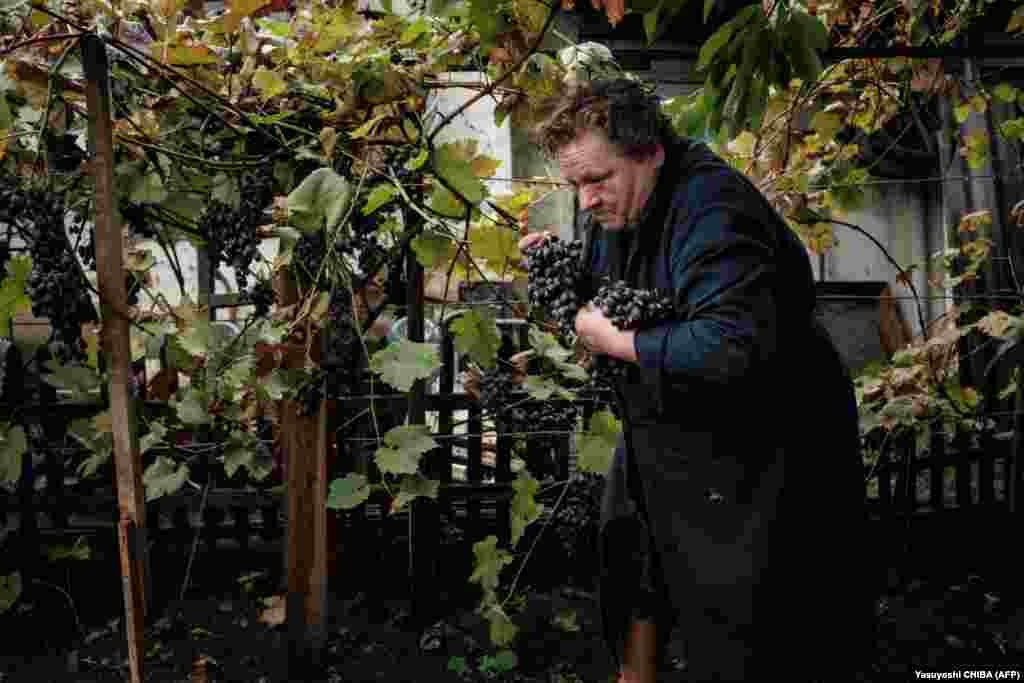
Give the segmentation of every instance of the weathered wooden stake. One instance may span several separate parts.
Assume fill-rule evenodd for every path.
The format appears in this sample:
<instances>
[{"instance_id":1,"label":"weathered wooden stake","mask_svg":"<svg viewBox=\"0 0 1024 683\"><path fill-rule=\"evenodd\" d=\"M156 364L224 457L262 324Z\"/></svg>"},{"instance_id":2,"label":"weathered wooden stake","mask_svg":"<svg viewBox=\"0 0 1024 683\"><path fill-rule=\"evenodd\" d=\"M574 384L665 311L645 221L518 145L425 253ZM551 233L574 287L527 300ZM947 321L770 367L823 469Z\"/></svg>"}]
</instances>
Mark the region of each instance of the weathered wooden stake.
<instances>
[{"instance_id":1,"label":"weathered wooden stake","mask_svg":"<svg viewBox=\"0 0 1024 683\"><path fill-rule=\"evenodd\" d=\"M121 227L116 220L113 187L113 170L114 164L109 96L108 65L105 45L99 37L89 34L81 39L82 58L87 82L86 89L92 174L95 185L95 249L102 322L102 347L110 374L109 390L119 514L119 539L131 683L141 683L143 678L146 566L145 558L146 546L145 499L134 412L129 389L131 356L129 338L129 321L125 316L127 301L123 268Z\"/></svg>"},{"instance_id":2,"label":"weathered wooden stake","mask_svg":"<svg viewBox=\"0 0 1024 683\"><path fill-rule=\"evenodd\" d=\"M309 667L320 666L326 638L327 596L327 497L328 409L327 400L322 402L317 416L300 415L301 402L285 401L282 413L282 439L286 449L287 467L287 587L286 618L289 637L289 676L294 680L304 679L310 675Z\"/></svg>"}]
</instances>

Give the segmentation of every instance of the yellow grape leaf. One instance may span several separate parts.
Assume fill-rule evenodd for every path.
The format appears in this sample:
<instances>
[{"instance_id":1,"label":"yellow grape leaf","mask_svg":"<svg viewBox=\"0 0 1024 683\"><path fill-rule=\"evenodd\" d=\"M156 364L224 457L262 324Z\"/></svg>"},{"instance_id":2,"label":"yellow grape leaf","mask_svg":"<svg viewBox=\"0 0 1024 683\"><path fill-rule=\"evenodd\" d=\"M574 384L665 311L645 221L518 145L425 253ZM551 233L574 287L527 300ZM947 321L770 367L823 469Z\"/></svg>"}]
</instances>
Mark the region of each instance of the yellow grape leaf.
<instances>
[{"instance_id":1,"label":"yellow grape leaf","mask_svg":"<svg viewBox=\"0 0 1024 683\"><path fill-rule=\"evenodd\" d=\"M744 131L727 144L727 149L733 154L742 157L748 157L752 156L757 137L750 131Z\"/></svg>"},{"instance_id":2,"label":"yellow grape leaf","mask_svg":"<svg viewBox=\"0 0 1024 683\"><path fill-rule=\"evenodd\" d=\"M963 145L959 150L960 155L966 158L969 168L976 169L983 167L989 158L990 139L988 133L984 130L978 130L963 136Z\"/></svg>"},{"instance_id":3,"label":"yellow grape leaf","mask_svg":"<svg viewBox=\"0 0 1024 683\"><path fill-rule=\"evenodd\" d=\"M276 96L283 94L287 91L287 85L283 78L275 72L261 66L257 70L252 79L253 87L260 93L261 99L265 102Z\"/></svg>"},{"instance_id":4,"label":"yellow grape leaf","mask_svg":"<svg viewBox=\"0 0 1024 683\"><path fill-rule=\"evenodd\" d=\"M173 66L195 66L219 63L220 59L209 47L202 45L182 45L154 42L150 47L151 56Z\"/></svg>"},{"instance_id":5,"label":"yellow grape leaf","mask_svg":"<svg viewBox=\"0 0 1024 683\"><path fill-rule=\"evenodd\" d=\"M510 260L518 260L521 256L518 246L519 232L500 225L475 225L470 232L470 246L473 256L485 259L493 267L498 270L503 269Z\"/></svg>"},{"instance_id":6,"label":"yellow grape leaf","mask_svg":"<svg viewBox=\"0 0 1024 683\"><path fill-rule=\"evenodd\" d=\"M227 5L227 11L223 18L223 29L226 34L236 33L240 27L242 19L250 16L270 3L270 0L228 0Z\"/></svg>"},{"instance_id":7,"label":"yellow grape leaf","mask_svg":"<svg viewBox=\"0 0 1024 683\"><path fill-rule=\"evenodd\" d=\"M336 146L338 135L337 130L332 127L326 127L321 130L319 137L325 158L329 159L333 157L334 151Z\"/></svg>"},{"instance_id":8,"label":"yellow grape leaf","mask_svg":"<svg viewBox=\"0 0 1024 683\"><path fill-rule=\"evenodd\" d=\"M359 139L371 133L376 126L389 115L386 112L373 117L357 128L349 134L349 139Z\"/></svg>"},{"instance_id":9,"label":"yellow grape leaf","mask_svg":"<svg viewBox=\"0 0 1024 683\"><path fill-rule=\"evenodd\" d=\"M957 230L961 233L971 232L972 233L977 232L980 227L992 224L992 214L990 209L983 209L965 214L961 219Z\"/></svg>"},{"instance_id":10,"label":"yellow grape leaf","mask_svg":"<svg viewBox=\"0 0 1024 683\"><path fill-rule=\"evenodd\" d=\"M493 176L503 162L484 155L481 155L474 158L471 163L471 167L474 173L479 177L483 178Z\"/></svg>"},{"instance_id":11,"label":"yellow grape leaf","mask_svg":"<svg viewBox=\"0 0 1024 683\"><path fill-rule=\"evenodd\" d=\"M999 338L1004 338L1017 328L1020 322L1020 318L1012 316L1003 311L993 311L985 316L974 325L988 336Z\"/></svg>"},{"instance_id":12,"label":"yellow grape leaf","mask_svg":"<svg viewBox=\"0 0 1024 683\"><path fill-rule=\"evenodd\" d=\"M842 116L836 113L823 111L816 114L812 120L811 126L822 139L831 139L839 129L843 127L844 122Z\"/></svg>"}]
</instances>

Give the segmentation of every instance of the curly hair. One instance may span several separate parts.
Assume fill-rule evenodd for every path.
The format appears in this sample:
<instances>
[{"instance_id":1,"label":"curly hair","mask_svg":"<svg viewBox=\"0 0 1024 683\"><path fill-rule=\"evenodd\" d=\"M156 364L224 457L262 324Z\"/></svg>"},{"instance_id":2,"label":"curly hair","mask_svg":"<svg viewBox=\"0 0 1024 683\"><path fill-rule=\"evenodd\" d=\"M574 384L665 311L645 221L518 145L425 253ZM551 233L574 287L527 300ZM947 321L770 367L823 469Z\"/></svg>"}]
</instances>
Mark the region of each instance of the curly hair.
<instances>
[{"instance_id":1,"label":"curly hair","mask_svg":"<svg viewBox=\"0 0 1024 683\"><path fill-rule=\"evenodd\" d=\"M641 158L647 156L657 144L668 144L676 137L668 117L661 111L658 98L637 81L620 78L616 79L578 82L567 92L546 103L545 110L550 113L534 132L534 139L548 157L555 158L561 148L573 141L582 130L597 129L605 132L610 143L627 158Z\"/></svg>"}]
</instances>

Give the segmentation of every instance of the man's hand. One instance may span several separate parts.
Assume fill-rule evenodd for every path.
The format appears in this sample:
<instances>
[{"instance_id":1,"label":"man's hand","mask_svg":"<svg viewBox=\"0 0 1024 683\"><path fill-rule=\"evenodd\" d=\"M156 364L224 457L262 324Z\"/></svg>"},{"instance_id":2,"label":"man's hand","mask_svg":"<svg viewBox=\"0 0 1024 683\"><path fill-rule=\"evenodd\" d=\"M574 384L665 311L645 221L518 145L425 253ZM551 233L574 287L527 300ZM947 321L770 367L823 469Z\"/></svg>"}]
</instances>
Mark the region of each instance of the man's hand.
<instances>
[{"instance_id":1,"label":"man's hand","mask_svg":"<svg viewBox=\"0 0 1024 683\"><path fill-rule=\"evenodd\" d=\"M547 240L552 236L552 233L548 231L531 233L520 239L518 246L520 252L525 252Z\"/></svg>"},{"instance_id":2,"label":"man's hand","mask_svg":"<svg viewBox=\"0 0 1024 683\"><path fill-rule=\"evenodd\" d=\"M635 332L618 330L606 316L596 307L592 304L588 304L578 311L575 321L575 327L577 334L587 348L594 352L611 356L629 362L638 363L634 345Z\"/></svg>"}]
</instances>

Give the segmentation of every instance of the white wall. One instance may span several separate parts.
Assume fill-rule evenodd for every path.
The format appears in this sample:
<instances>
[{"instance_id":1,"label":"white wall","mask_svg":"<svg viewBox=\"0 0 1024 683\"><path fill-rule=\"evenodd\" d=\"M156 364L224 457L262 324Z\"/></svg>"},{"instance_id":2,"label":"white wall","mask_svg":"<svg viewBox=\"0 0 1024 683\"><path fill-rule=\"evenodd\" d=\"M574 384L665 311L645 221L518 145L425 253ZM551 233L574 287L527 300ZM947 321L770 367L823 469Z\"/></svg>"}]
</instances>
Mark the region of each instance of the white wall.
<instances>
[{"instance_id":1,"label":"white wall","mask_svg":"<svg viewBox=\"0 0 1024 683\"><path fill-rule=\"evenodd\" d=\"M936 201L926 187L897 182L883 181L866 187L867 197L862 209L841 218L846 222L859 226L881 243L897 263L904 269L918 263L918 269L912 273L912 281L921 299L926 321L932 320L946 310L945 291L928 286L930 256L944 247L944 234ZM838 243L824 258L824 273L818 273L820 279L831 281L876 281L889 283L896 296L906 297L899 302L905 319L915 336L921 332L918 316L910 289L898 282L899 273L881 250L866 237L844 226L834 225L833 229Z\"/></svg>"}]
</instances>

